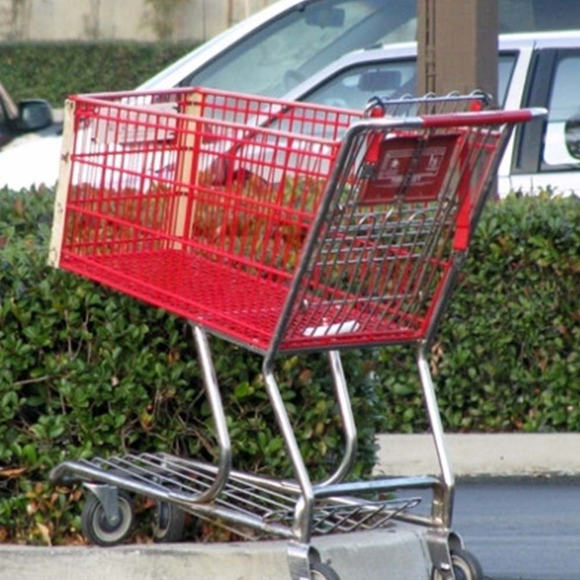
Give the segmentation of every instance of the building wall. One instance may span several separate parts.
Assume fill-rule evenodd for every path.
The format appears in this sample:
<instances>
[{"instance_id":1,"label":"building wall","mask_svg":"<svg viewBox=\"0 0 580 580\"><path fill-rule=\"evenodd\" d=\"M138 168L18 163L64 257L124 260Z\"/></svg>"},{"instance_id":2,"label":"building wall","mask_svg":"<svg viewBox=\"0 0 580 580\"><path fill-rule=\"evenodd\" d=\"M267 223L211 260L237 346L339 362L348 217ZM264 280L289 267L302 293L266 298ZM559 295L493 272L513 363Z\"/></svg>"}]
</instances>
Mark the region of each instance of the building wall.
<instances>
[{"instance_id":1,"label":"building wall","mask_svg":"<svg viewBox=\"0 0 580 580\"><path fill-rule=\"evenodd\" d=\"M276 0L0 0L0 42L4 41L125 40L150 41L162 40L183 41L200 41L210 38L250 14L274 2Z\"/></svg>"}]
</instances>

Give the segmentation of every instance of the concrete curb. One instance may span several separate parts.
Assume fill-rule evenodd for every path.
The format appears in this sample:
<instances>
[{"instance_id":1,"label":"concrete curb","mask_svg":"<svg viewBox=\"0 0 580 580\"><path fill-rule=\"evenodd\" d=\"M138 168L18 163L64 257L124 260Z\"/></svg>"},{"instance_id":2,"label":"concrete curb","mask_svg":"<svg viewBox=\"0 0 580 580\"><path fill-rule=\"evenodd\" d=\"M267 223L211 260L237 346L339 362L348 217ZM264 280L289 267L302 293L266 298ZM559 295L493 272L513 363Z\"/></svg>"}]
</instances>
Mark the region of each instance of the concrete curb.
<instances>
[{"instance_id":1,"label":"concrete curb","mask_svg":"<svg viewBox=\"0 0 580 580\"><path fill-rule=\"evenodd\" d=\"M543 475L580 475L580 434L449 434L445 436L446 445L454 474L458 477L498 476L523 477ZM378 436L379 452L376 473L386 475L414 475L439 473L431 435L406 435L394 434Z\"/></svg>"},{"instance_id":2,"label":"concrete curb","mask_svg":"<svg viewBox=\"0 0 580 580\"><path fill-rule=\"evenodd\" d=\"M126 546L105 549L77 547L45 548L14 546L0 546L0 580L137 580L259 580L290 580L287 559L287 544L284 540L267 542L200 545L193 544ZM423 533L407 526L398 526L379 531L321 537L314 542L324 561L330 563L342 580L362 578L366 580L384 580L387 574L390 580L429 580L431 567Z\"/></svg>"}]
</instances>

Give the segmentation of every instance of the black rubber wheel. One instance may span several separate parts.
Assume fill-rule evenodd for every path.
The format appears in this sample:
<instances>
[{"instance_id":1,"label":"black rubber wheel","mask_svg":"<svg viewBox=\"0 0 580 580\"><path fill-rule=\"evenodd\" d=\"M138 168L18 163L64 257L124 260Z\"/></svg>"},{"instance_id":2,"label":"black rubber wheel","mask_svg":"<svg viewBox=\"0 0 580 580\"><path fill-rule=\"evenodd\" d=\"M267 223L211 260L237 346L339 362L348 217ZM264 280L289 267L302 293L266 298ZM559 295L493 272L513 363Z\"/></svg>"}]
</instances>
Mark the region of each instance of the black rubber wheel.
<instances>
[{"instance_id":1,"label":"black rubber wheel","mask_svg":"<svg viewBox=\"0 0 580 580\"><path fill-rule=\"evenodd\" d=\"M340 580L340 578L333 568L328 565L321 562L311 562L310 566L311 576L312 580Z\"/></svg>"},{"instance_id":2,"label":"black rubber wheel","mask_svg":"<svg viewBox=\"0 0 580 580\"><path fill-rule=\"evenodd\" d=\"M131 497L125 492L119 490L118 495L119 513L120 517L118 522L113 525L107 520L103 506L97 497L93 494L89 493L81 514L81 527L84 535L90 543L105 547L117 545L121 543L127 538L131 531L134 523L135 516Z\"/></svg>"},{"instance_id":3,"label":"black rubber wheel","mask_svg":"<svg viewBox=\"0 0 580 580\"><path fill-rule=\"evenodd\" d=\"M158 543L172 543L181 541L183 539L185 523L185 512L171 503L160 501L156 503L152 530L154 541Z\"/></svg>"},{"instance_id":4,"label":"black rubber wheel","mask_svg":"<svg viewBox=\"0 0 580 580\"><path fill-rule=\"evenodd\" d=\"M483 571L481 565L475 556L469 552L460 548L458 548L451 551L452 565L456 580L484 580ZM433 580L440 580L441 576L438 571L434 571Z\"/></svg>"}]
</instances>

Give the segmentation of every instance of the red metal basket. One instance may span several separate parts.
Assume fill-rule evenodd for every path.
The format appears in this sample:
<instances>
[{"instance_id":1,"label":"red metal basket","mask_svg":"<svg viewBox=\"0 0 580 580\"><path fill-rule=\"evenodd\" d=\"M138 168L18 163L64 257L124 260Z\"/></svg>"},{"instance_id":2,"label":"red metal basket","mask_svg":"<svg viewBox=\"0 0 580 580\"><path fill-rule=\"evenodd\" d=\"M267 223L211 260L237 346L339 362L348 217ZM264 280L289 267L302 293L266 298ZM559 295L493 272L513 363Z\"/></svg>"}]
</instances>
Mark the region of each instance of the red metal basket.
<instances>
[{"instance_id":1,"label":"red metal basket","mask_svg":"<svg viewBox=\"0 0 580 580\"><path fill-rule=\"evenodd\" d=\"M501 148L504 127L519 120L504 113L473 113L398 120L370 119L356 125L362 113L203 89L185 89L154 93L128 93L74 97L68 101L62 169L55 211L51 260L56 265L183 316L212 331L257 351L335 348L417 340L423 337L432 319L455 252L465 250L475 214Z\"/></svg>"}]
</instances>

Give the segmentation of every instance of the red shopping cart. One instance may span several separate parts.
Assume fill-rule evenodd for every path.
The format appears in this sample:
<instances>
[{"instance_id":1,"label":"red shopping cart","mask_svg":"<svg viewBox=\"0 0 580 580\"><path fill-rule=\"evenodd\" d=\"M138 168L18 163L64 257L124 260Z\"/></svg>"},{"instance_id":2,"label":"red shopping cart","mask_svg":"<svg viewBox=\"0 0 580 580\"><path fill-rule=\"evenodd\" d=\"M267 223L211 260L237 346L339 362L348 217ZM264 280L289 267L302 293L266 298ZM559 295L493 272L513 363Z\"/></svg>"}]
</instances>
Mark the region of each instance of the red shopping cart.
<instances>
[{"instance_id":1,"label":"red shopping cart","mask_svg":"<svg viewBox=\"0 0 580 580\"><path fill-rule=\"evenodd\" d=\"M125 490L158 500L158 538L172 537L184 510L259 538L266 534L290 539L290 568L292 579L335 578L336 573L318 561L311 545L311 535L380 528L398 519L426 527L435 576L453 579L453 565L463 564L460 539L451 531L453 478L445 450L442 428L426 355L513 125L543 114L544 110L483 111L481 95L374 101L365 113L196 88L158 92L76 96L67 101L63 158L56 202L50 258L53 264L185 317L192 323L219 446L217 466L161 452L64 462L52 471L54 481L71 476L83 482L91 492L83 513L83 529L91 540L107 546L125 538L132 516ZM356 453L356 430L339 353L342 349L393 344L413 344L442 475L345 482ZM207 331L262 354L266 388L295 473L293 481L281 481L233 470L227 426L207 339ZM345 452L341 463L324 482L312 482L304 463L274 375L276 355L307 351L327 351L344 432ZM396 498L383 492L426 488L434 492L430 516L414 513L418 498Z\"/></svg>"}]
</instances>

